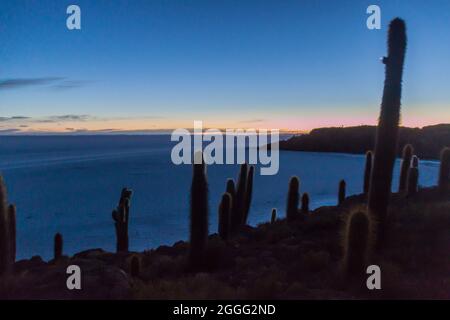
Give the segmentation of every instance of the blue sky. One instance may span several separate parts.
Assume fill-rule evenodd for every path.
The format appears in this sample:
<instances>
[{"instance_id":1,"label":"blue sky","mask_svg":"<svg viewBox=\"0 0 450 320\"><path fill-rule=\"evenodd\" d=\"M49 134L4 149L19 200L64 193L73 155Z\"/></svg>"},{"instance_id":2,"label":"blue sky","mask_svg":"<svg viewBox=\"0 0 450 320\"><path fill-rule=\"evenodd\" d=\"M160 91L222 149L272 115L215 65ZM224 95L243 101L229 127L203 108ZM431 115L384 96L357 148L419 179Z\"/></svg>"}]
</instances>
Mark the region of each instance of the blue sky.
<instances>
[{"instance_id":1,"label":"blue sky","mask_svg":"<svg viewBox=\"0 0 450 320\"><path fill-rule=\"evenodd\" d=\"M202 120L207 127L259 127L306 130L320 126L370 124L376 123L382 91L384 68L378 59L386 53L386 27L391 19L398 16L406 20L408 31L408 50L405 70L402 120L405 125L419 126L450 121L450 92L449 88L450 60L450 2L445 0L421 1L407 0L373 1L225 1L219 0L201 1L161 0L147 1L75 0L41 1L2 0L0 4L0 131L142 130L192 126L193 120ZM371 3L381 6L382 30L366 29L366 9ZM81 30L66 29L66 7L75 3L81 7Z\"/></svg>"}]
</instances>

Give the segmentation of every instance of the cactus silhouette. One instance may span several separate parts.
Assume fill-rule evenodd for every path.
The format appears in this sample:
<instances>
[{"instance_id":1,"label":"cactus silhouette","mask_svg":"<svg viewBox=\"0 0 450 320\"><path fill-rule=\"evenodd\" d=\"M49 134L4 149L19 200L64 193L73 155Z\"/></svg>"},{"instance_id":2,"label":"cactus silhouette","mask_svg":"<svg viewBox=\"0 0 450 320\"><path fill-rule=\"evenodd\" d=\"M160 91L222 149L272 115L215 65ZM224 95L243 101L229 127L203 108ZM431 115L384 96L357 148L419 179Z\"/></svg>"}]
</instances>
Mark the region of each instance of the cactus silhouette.
<instances>
[{"instance_id":1,"label":"cactus silhouette","mask_svg":"<svg viewBox=\"0 0 450 320\"><path fill-rule=\"evenodd\" d=\"M377 248L380 249L384 243L388 204L391 191L393 169L396 155L400 115L401 95L403 69L406 47L406 28L403 20L396 18L389 24L388 41L388 56L383 59L385 66L385 81L381 109L375 142L374 161L372 169L370 187L368 199L368 206L369 212L377 222Z\"/></svg>"},{"instance_id":2,"label":"cactus silhouette","mask_svg":"<svg viewBox=\"0 0 450 320\"><path fill-rule=\"evenodd\" d=\"M402 192L406 191L407 187L408 172L411 166L411 161L413 154L413 147L409 144L408 144L404 146L403 150L403 154L401 168L399 183L399 187L398 192Z\"/></svg>"},{"instance_id":3,"label":"cactus silhouette","mask_svg":"<svg viewBox=\"0 0 450 320\"><path fill-rule=\"evenodd\" d=\"M219 220L218 231L219 235L223 240L227 240L228 238L229 233L230 219L232 204L232 198L229 193L224 193L221 200L219 207Z\"/></svg>"},{"instance_id":4,"label":"cactus silhouette","mask_svg":"<svg viewBox=\"0 0 450 320\"><path fill-rule=\"evenodd\" d=\"M448 194L450 191L450 148L446 147L441 151L440 162L439 178L438 185L439 191L444 194Z\"/></svg>"},{"instance_id":5,"label":"cactus silhouette","mask_svg":"<svg viewBox=\"0 0 450 320\"><path fill-rule=\"evenodd\" d=\"M236 193L234 180L232 179L228 179L227 181L226 192L229 193L232 198L232 201L235 196Z\"/></svg>"},{"instance_id":6,"label":"cactus silhouette","mask_svg":"<svg viewBox=\"0 0 450 320\"><path fill-rule=\"evenodd\" d=\"M303 214L307 214L308 213L310 209L309 208L309 194L307 193L303 193L301 200L301 211Z\"/></svg>"},{"instance_id":7,"label":"cactus silhouette","mask_svg":"<svg viewBox=\"0 0 450 320\"><path fill-rule=\"evenodd\" d=\"M418 168L419 162L419 158L415 155L413 155L411 162L411 166L415 168Z\"/></svg>"},{"instance_id":8,"label":"cactus silhouette","mask_svg":"<svg viewBox=\"0 0 450 320\"><path fill-rule=\"evenodd\" d=\"M271 218L271 224L274 224L276 220L277 212L278 211L274 208L272 209Z\"/></svg>"},{"instance_id":9,"label":"cactus silhouette","mask_svg":"<svg viewBox=\"0 0 450 320\"><path fill-rule=\"evenodd\" d=\"M206 261L206 255L208 232L208 187L206 175L206 166L201 152L197 152L195 155L196 159L200 159L199 161L195 161L193 167L193 175L191 187L190 212L190 236L189 263L190 267L195 270L201 269Z\"/></svg>"},{"instance_id":10,"label":"cactus silhouette","mask_svg":"<svg viewBox=\"0 0 450 320\"><path fill-rule=\"evenodd\" d=\"M15 228L15 207L8 206L7 195L7 190L2 176L0 174L0 276L10 271L14 263L15 257ZM13 221L11 220L13 214L14 213Z\"/></svg>"},{"instance_id":11,"label":"cactus silhouette","mask_svg":"<svg viewBox=\"0 0 450 320\"><path fill-rule=\"evenodd\" d=\"M341 180L339 184L338 195L338 205L340 205L345 201L346 195L346 184L345 180Z\"/></svg>"},{"instance_id":12,"label":"cactus silhouette","mask_svg":"<svg viewBox=\"0 0 450 320\"><path fill-rule=\"evenodd\" d=\"M417 167L410 167L408 171L407 182L407 194L408 196L412 196L417 193L418 189L418 184L419 172Z\"/></svg>"},{"instance_id":13,"label":"cactus silhouette","mask_svg":"<svg viewBox=\"0 0 450 320\"><path fill-rule=\"evenodd\" d=\"M296 176L292 176L290 180L287 200L286 215L287 220L292 220L296 218L297 217L299 200L299 180Z\"/></svg>"},{"instance_id":14,"label":"cactus silhouette","mask_svg":"<svg viewBox=\"0 0 450 320\"><path fill-rule=\"evenodd\" d=\"M61 258L63 253L63 238L61 234L57 232L54 238L54 259L55 261Z\"/></svg>"},{"instance_id":15,"label":"cactus silhouette","mask_svg":"<svg viewBox=\"0 0 450 320\"><path fill-rule=\"evenodd\" d=\"M373 157L372 151L367 151L366 154L365 168L364 172L364 176L363 193L367 195L369 191L370 185L370 178L372 169Z\"/></svg>"},{"instance_id":16,"label":"cactus silhouette","mask_svg":"<svg viewBox=\"0 0 450 320\"><path fill-rule=\"evenodd\" d=\"M237 231L241 225L244 219L245 209L245 201L247 184L248 172L248 165L245 163L241 165L237 184L237 188L236 192L235 201L233 205L233 213L231 219L231 228L233 232Z\"/></svg>"},{"instance_id":17,"label":"cactus silhouette","mask_svg":"<svg viewBox=\"0 0 450 320\"><path fill-rule=\"evenodd\" d=\"M139 277L140 275L140 261L138 257L137 256L133 256L131 259L130 266L130 273L132 277Z\"/></svg>"},{"instance_id":18,"label":"cactus silhouette","mask_svg":"<svg viewBox=\"0 0 450 320\"><path fill-rule=\"evenodd\" d=\"M243 221L243 225L247 225L248 217L251 205L253 188L254 170L254 166L250 166L248 171L247 182L246 190L245 195L245 207Z\"/></svg>"},{"instance_id":19,"label":"cactus silhouette","mask_svg":"<svg viewBox=\"0 0 450 320\"><path fill-rule=\"evenodd\" d=\"M345 233L345 246L344 269L346 276L361 276L365 274L365 271L369 247L370 223L368 215L362 211L356 211L350 215L347 221Z\"/></svg>"},{"instance_id":20,"label":"cactus silhouette","mask_svg":"<svg viewBox=\"0 0 450 320\"><path fill-rule=\"evenodd\" d=\"M230 194L231 200L231 209L229 219L228 228L228 232L230 235L233 230L232 231L232 226L234 219L237 219L233 216L236 214L236 191L235 184L233 179L228 179L227 182L226 189L226 193Z\"/></svg>"},{"instance_id":21,"label":"cactus silhouette","mask_svg":"<svg viewBox=\"0 0 450 320\"><path fill-rule=\"evenodd\" d=\"M128 252L129 243L128 230L129 219L130 201L132 193L132 190L126 188L122 188L121 194L118 207L112 212L112 217L115 222L116 238L116 248L117 252Z\"/></svg>"}]
</instances>

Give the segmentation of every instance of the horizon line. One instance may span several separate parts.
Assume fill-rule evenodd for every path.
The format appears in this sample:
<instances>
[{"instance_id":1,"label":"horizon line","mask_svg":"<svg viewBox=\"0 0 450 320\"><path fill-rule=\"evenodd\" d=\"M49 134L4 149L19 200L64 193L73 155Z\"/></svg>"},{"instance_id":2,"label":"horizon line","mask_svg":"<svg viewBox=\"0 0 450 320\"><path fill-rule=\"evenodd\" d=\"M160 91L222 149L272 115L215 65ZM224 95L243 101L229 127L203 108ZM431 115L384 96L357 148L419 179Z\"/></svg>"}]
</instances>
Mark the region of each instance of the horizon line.
<instances>
[{"instance_id":1,"label":"horizon line","mask_svg":"<svg viewBox=\"0 0 450 320\"><path fill-rule=\"evenodd\" d=\"M170 135L175 130L180 128L167 128L165 129L158 129L124 130L119 129L103 130L87 130L65 131L30 131L12 130L8 129L4 130L0 130L0 135L5 137L20 136L118 136L133 135L137 136L156 135ZM345 125L337 126L326 126L314 128L310 130L304 130L280 129L250 128L203 128L203 131L212 129L223 133L227 130L257 130L255 131L264 130L279 130L279 134L285 135L290 134L296 135L299 134L307 134L317 129L334 128L344 128L367 127L377 127L377 125L367 124L360 124L362 125L344 126ZM407 128L422 129L426 127L429 127L445 125L450 125L450 123L438 123L434 124L421 126L400 126L400 128ZM184 128L190 132L194 132L194 128Z\"/></svg>"}]
</instances>

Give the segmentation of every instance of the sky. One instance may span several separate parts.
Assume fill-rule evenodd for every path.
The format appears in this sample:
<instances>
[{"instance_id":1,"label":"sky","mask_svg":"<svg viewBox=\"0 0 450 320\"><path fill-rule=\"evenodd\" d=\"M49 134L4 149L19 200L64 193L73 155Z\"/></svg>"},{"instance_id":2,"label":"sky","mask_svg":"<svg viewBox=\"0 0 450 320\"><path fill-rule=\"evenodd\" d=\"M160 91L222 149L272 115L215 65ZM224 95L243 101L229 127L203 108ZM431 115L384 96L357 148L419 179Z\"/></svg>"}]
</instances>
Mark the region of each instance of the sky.
<instances>
[{"instance_id":1,"label":"sky","mask_svg":"<svg viewBox=\"0 0 450 320\"><path fill-rule=\"evenodd\" d=\"M0 5L0 134L56 132L72 133L85 132L145 132L176 128L191 128L194 120L202 120L205 128L261 128L306 131L316 127L376 124L384 79L384 65L379 61L386 53L386 35L388 22L399 15L407 23L408 45L404 78L402 106L402 125L419 127L450 121L450 91L449 86L450 64L450 2L446 0L333 1L179 0L116 1L106 0L1 0ZM370 30L366 27L367 7L376 3L381 9L381 30ZM67 6L77 4L81 10L81 30L69 30L66 26Z\"/></svg>"}]
</instances>

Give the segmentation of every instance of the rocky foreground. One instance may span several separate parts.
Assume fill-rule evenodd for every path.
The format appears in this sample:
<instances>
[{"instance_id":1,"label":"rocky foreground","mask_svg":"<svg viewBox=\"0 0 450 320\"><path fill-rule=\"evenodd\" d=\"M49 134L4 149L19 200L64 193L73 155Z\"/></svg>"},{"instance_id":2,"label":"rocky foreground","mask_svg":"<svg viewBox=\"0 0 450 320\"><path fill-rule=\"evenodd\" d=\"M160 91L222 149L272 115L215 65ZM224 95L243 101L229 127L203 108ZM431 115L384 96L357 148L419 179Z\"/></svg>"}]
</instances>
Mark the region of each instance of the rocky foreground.
<instances>
[{"instance_id":1,"label":"rocky foreground","mask_svg":"<svg viewBox=\"0 0 450 320\"><path fill-rule=\"evenodd\" d=\"M450 299L450 199L442 199L434 189L422 189L412 200L398 194L392 195L387 245L380 254L373 253L369 263L380 265L382 289L369 291L363 281L342 276L343 247L342 240L347 216L352 211L363 208L364 195L350 197L340 206L319 208L292 222L282 219L255 227L246 227L230 241L224 242L216 235L209 236L208 264L203 272L191 272L186 266L188 243L180 241L172 246L162 246L154 250L116 254L97 249L93 249L54 261L44 262L39 256L16 262L12 274L0 281L0 298L5 299L241 299L415 299ZM81 269L81 290L68 290L66 284L69 275L65 272L69 265L78 265ZM133 258L137 256L139 264L131 267Z\"/></svg>"}]
</instances>

